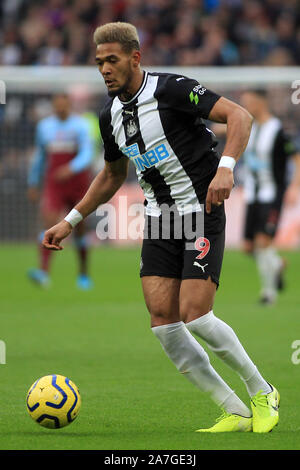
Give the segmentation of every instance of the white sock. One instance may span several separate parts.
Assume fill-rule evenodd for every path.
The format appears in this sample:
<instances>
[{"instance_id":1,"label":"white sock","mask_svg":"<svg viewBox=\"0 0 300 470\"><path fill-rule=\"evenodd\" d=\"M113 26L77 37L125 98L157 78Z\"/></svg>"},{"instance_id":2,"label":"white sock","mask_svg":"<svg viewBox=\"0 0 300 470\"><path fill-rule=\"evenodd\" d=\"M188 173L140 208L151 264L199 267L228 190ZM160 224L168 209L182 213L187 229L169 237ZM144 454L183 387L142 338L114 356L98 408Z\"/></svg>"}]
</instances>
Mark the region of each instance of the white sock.
<instances>
[{"instance_id":1,"label":"white sock","mask_svg":"<svg viewBox=\"0 0 300 470\"><path fill-rule=\"evenodd\" d=\"M276 299L277 293L277 276L282 266L282 260L273 246L265 248L257 248L255 251L255 258L261 281L262 289L262 295L266 295L272 299Z\"/></svg>"},{"instance_id":2,"label":"white sock","mask_svg":"<svg viewBox=\"0 0 300 470\"><path fill-rule=\"evenodd\" d=\"M167 355L182 374L202 391L207 393L217 405L223 408L229 413L235 413L247 417L251 417L251 412L217 373L211 365L207 354L201 346L187 329L182 321L174 323L153 327L152 330L160 342Z\"/></svg>"},{"instance_id":3,"label":"white sock","mask_svg":"<svg viewBox=\"0 0 300 470\"><path fill-rule=\"evenodd\" d=\"M209 348L229 366L238 373L244 382L250 396L253 396L261 390L264 393L268 393L272 390L269 385L263 378L255 365L251 360L244 349L232 328L213 314L213 311L210 312L190 322L186 325L189 330L204 340L207 344Z\"/></svg>"}]
</instances>

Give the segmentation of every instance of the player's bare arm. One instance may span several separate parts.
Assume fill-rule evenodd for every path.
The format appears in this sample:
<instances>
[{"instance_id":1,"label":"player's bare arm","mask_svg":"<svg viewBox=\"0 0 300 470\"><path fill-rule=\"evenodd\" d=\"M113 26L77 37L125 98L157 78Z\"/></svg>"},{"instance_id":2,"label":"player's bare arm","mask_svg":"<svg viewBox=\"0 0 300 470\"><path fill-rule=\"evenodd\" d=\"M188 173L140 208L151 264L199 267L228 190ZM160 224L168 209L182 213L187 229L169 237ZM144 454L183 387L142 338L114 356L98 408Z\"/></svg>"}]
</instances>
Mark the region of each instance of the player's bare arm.
<instances>
[{"instance_id":1,"label":"player's bare arm","mask_svg":"<svg viewBox=\"0 0 300 470\"><path fill-rule=\"evenodd\" d=\"M127 177L128 167L128 159L125 157L113 162L106 162L103 170L96 176L82 200L74 207L82 216L84 218L93 212L100 205L109 201L121 186ZM45 248L58 251L64 249L60 244L72 231L72 225L64 219L57 224L45 232L44 238L42 243Z\"/></svg>"},{"instance_id":2,"label":"player's bare arm","mask_svg":"<svg viewBox=\"0 0 300 470\"><path fill-rule=\"evenodd\" d=\"M299 197L300 185L300 153L298 153L293 156L294 168L294 173L289 185L288 185L285 196L284 200L286 204L291 205L295 205L297 202Z\"/></svg>"},{"instance_id":3,"label":"player's bare arm","mask_svg":"<svg viewBox=\"0 0 300 470\"><path fill-rule=\"evenodd\" d=\"M114 162L105 162L105 167L96 177L93 181L89 189L83 198L74 208L79 211L84 218L95 210L96 210L98 206L109 201L112 197L122 185L127 177L129 159L125 156Z\"/></svg>"},{"instance_id":4,"label":"player's bare arm","mask_svg":"<svg viewBox=\"0 0 300 470\"><path fill-rule=\"evenodd\" d=\"M249 112L239 105L223 97L221 97L213 107L209 115L209 120L219 123L227 124L226 143L224 148L223 155L232 157L237 162L247 146L253 119ZM212 204L216 205L221 204L224 200L229 198L234 183L233 172L230 168L220 166L215 176L209 186L206 201L206 211L210 213Z\"/></svg>"}]
</instances>

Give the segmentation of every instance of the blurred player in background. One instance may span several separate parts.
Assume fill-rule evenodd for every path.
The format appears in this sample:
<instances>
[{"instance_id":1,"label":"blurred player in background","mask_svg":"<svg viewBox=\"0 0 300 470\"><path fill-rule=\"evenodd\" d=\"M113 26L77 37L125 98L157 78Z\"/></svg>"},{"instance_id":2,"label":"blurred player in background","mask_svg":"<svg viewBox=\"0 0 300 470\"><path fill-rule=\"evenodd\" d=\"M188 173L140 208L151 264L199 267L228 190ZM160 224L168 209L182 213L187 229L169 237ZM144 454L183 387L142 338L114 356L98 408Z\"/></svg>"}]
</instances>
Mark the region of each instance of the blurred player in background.
<instances>
[{"instance_id":1,"label":"blurred player in background","mask_svg":"<svg viewBox=\"0 0 300 470\"><path fill-rule=\"evenodd\" d=\"M88 125L90 138L91 138L93 147L93 159L91 169L93 173L97 173L104 167L104 157L103 146L99 124L99 115L92 109L96 100L94 95L90 91L89 87L83 84L77 84L70 87L68 91L68 94L72 104L72 108L73 112L85 119Z\"/></svg>"},{"instance_id":2,"label":"blurred player in background","mask_svg":"<svg viewBox=\"0 0 300 470\"><path fill-rule=\"evenodd\" d=\"M271 113L265 90L256 90L243 93L240 103L254 116L254 121L248 144L244 156L245 172L244 189L247 206L244 233L244 241L243 248L245 253L254 254L261 282L261 292L260 303L265 304L273 304L276 300L278 291L283 288L283 273L285 266L285 262L278 253L273 243L278 225L281 210L284 199L289 203L296 202L299 194L300 182L300 156L294 144L284 131L281 121ZM295 168L293 176L288 185L288 161L291 156L294 160Z\"/></svg>"},{"instance_id":3,"label":"blurred player in background","mask_svg":"<svg viewBox=\"0 0 300 470\"><path fill-rule=\"evenodd\" d=\"M93 158L93 148L87 122L81 117L71 113L71 100L67 94L58 94L53 97L53 115L43 119L38 123L36 133L36 149L28 175L28 197L30 201L35 202L40 201L41 216L44 230L56 223L60 218L62 211L72 207L83 197L91 181L90 168ZM78 287L82 289L88 289L92 287L92 282L88 274L88 249L86 235L85 223L81 222L76 228L74 239L79 259L79 274L77 280ZM28 275L31 280L41 286L47 286L49 282L49 276L51 252L42 247L39 243L39 268L29 270ZM44 231L39 234L39 241L43 239Z\"/></svg>"}]
</instances>

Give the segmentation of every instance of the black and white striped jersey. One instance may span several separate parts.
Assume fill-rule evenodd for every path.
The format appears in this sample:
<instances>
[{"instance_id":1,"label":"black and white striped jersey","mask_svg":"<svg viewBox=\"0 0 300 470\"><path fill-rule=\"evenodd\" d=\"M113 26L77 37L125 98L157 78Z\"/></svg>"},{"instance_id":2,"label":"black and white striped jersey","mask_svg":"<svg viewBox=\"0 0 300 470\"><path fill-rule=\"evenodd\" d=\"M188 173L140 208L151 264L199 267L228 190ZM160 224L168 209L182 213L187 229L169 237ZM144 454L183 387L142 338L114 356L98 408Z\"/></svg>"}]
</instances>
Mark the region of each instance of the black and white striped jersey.
<instances>
[{"instance_id":1,"label":"black and white striped jersey","mask_svg":"<svg viewBox=\"0 0 300 470\"><path fill-rule=\"evenodd\" d=\"M204 202L209 184L217 169L219 158L214 148L217 144L214 134L206 127L203 119L207 119L212 108L220 96L201 85L195 80L183 76L172 74L144 72L143 83L134 97L129 102L122 102L118 97L110 98L100 113L99 123L104 144L105 158L109 163L127 155L136 167L138 181L144 193L147 214L156 216L161 214L160 208L161 204L174 205L180 214L201 210L200 204Z\"/></svg>"},{"instance_id":2,"label":"black and white striped jersey","mask_svg":"<svg viewBox=\"0 0 300 470\"><path fill-rule=\"evenodd\" d=\"M277 117L273 116L261 125L256 120L253 124L247 147L244 153L243 159L245 164L245 171L244 186L246 202L251 203L257 202L268 203L281 199L287 183L287 162L289 157L297 153L297 149L291 139L283 130L282 123Z\"/></svg>"}]
</instances>

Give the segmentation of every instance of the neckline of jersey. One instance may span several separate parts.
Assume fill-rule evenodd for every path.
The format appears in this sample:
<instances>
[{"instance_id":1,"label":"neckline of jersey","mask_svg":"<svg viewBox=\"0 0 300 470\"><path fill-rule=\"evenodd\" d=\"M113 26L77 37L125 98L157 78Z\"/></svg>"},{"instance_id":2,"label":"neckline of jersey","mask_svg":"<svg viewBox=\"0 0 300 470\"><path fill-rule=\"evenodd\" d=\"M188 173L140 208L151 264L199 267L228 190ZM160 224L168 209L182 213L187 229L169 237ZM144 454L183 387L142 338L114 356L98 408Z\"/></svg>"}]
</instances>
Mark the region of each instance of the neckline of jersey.
<instances>
[{"instance_id":1,"label":"neckline of jersey","mask_svg":"<svg viewBox=\"0 0 300 470\"><path fill-rule=\"evenodd\" d=\"M131 103L141 94L145 87L147 80L148 76L148 72L146 71L144 71L144 77L142 83L140 87L134 96L128 101L122 101L118 96L119 101L124 105L127 105Z\"/></svg>"}]
</instances>

